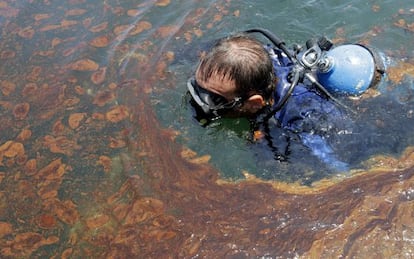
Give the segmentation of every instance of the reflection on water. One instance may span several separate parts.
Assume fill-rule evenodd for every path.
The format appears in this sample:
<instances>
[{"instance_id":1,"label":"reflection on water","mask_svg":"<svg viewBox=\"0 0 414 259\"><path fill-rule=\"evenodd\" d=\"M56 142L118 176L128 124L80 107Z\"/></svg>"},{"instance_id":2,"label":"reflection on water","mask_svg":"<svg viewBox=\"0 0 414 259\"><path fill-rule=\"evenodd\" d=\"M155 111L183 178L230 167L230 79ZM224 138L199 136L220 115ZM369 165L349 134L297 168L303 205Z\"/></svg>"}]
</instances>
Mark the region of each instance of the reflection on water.
<instances>
[{"instance_id":1,"label":"reflection on water","mask_svg":"<svg viewBox=\"0 0 414 259\"><path fill-rule=\"evenodd\" d=\"M412 6L407 2L383 1L379 3L316 3L309 1L298 10L299 1L281 2L277 6L271 1L234 3L230 1L90 1L86 0L50 1L0 1L0 244L1 258L53 257L71 258L84 257L148 258L181 257L231 257L280 256L327 257L381 255L412 256L414 229L412 218L413 163L412 108L412 46L414 15ZM290 26L279 28L281 36L292 41L300 41L319 31L324 31L338 41L350 40L370 43L383 49L396 63L380 90L387 95L352 102L362 110L375 110L360 117L362 135L371 130L363 125L375 125L376 135L362 142L370 152L355 151L344 154L350 158L357 155L359 163L366 169L351 177L340 177L317 181L328 175L323 168L314 168L312 175L301 172L294 162L286 168L259 162L261 153L246 140L250 133L245 120L228 120L206 129L198 126L184 100L184 83L192 71L198 47L229 32L252 26L272 27L287 21ZM286 179L287 171L292 173L291 183L309 178L313 186L275 181L264 182L256 177ZM349 144L348 150L355 148L351 139L334 139ZM235 182L225 182L224 178L248 179ZM364 21L356 24L353 19L362 14ZM303 161L304 170L312 165ZM365 124L369 117L375 124ZM298 11L292 19L292 9Z\"/></svg>"}]
</instances>

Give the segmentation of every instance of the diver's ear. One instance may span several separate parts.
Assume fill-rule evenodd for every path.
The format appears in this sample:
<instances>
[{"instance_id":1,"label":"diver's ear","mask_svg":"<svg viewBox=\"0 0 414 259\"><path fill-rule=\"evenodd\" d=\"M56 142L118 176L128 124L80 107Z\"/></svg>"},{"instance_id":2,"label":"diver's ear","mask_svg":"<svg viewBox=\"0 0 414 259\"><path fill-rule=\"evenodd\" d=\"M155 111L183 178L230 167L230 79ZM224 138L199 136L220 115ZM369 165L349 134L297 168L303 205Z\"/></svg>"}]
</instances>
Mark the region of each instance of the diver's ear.
<instances>
[{"instance_id":1,"label":"diver's ear","mask_svg":"<svg viewBox=\"0 0 414 259\"><path fill-rule=\"evenodd\" d=\"M249 97L245 102L245 107L250 110L255 112L258 111L265 106L265 102L263 96L257 94Z\"/></svg>"}]
</instances>

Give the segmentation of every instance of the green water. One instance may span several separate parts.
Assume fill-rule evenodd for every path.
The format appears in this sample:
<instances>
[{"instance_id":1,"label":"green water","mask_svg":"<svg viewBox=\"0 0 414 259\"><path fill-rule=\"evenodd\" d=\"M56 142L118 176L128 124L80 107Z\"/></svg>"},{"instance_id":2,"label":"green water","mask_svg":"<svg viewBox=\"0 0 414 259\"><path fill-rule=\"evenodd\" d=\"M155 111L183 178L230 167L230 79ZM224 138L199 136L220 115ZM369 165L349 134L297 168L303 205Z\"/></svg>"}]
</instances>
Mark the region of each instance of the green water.
<instances>
[{"instance_id":1,"label":"green water","mask_svg":"<svg viewBox=\"0 0 414 259\"><path fill-rule=\"evenodd\" d=\"M271 1L232 3L231 10L240 11L240 16L227 17L204 36L191 44L203 46L209 41L231 33L255 27L267 28L286 41L288 46L294 43L302 44L311 37L322 35L344 42L367 42L372 46L387 54L387 62L392 64L411 57L413 46L413 33L395 26L399 19L405 19L408 24L413 21L411 5L405 2L385 1L354 2L332 1L280 1L276 3ZM273 160L270 150L248 141L249 128L245 120L222 120L207 128L199 127L191 117L190 108L182 100L185 90L185 83L197 61L195 57L199 48L192 46L184 46L184 51L180 52L181 47L176 51L179 53L177 63L169 68L177 77L177 88L163 96L159 97L161 103L156 106L160 118L163 123L183 132L181 143L197 151L201 155L208 154L212 156L212 164L218 167L224 177L239 178L243 170L268 179L309 182L334 174L304 148L297 144L296 155L291 156L289 164ZM350 139L334 140L345 144L338 144L336 151L341 154L353 169L363 169L361 162L376 154L397 155L408 146L413 144L412 126L412 119L407 116L414 105L411 99L402 103L398 101L403 96L409 96L412 92L411 79L407 78L397 90L387 91L387 87L395 87L385 78L379 87L383 93L381 97L361 104L369 110L356 119L360 125ZM373 138L368 144L374 147L351 157L349 153L366 146L349 145L349 141L357 142L367 138ZM374 125L375 119L386 120L386 129L377 129ZM390 102L390 107L384 109L380 104ZM399 10L405 10L403 15Z\"/></svg>"}]
</instances>

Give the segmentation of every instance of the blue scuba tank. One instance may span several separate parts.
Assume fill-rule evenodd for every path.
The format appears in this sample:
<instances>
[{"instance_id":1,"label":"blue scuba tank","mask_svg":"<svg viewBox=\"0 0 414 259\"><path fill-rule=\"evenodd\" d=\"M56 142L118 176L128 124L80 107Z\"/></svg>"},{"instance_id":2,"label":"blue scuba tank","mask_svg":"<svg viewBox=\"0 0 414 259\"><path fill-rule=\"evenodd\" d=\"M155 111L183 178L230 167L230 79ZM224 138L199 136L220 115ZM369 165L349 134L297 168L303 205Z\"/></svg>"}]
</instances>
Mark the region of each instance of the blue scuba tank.
<instances>
[{"instance_id":1,"label":"blue scuba tank","mask_svg":"<svg viewBox=\"0 0 414 259\"><path fill-rule=\"evenodd\" d=\"M330 50L325 53L325 59L327 63L324 67L318 69L317 74L318 81L331 93L337 93L353 95L357 95L361 94L369 88L371 84L375 79L376 64L375 63L374 57L371 52L365 47L355 44L347 44L345 45L341 45Z\"/></svg>"}]
</instances>

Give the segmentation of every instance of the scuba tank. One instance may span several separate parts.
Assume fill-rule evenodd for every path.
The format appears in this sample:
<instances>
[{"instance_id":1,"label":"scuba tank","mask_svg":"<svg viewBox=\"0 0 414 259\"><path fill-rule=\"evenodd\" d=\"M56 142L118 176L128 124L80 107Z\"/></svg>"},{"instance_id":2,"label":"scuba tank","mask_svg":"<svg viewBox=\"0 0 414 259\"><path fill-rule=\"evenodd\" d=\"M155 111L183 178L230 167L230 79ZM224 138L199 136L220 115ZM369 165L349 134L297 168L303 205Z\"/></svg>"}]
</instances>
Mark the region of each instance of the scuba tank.
<instances>
[{"instance_id":1,"label":"scuba tank","mask_svg":"<svg viewBox=\"0 0 414 259\"><path fill-rule=\"evenodd\" d=\"M380 78L377 74L382 75L385 71L384 65L377 53L367 47L356 44L345 44L334 48L326 52L322 58L323 59L317 69L317 76L318 80L329 92L352 95L359 95L366 91L369 88L375 86Z\"/></svg>"}]
</instances>

